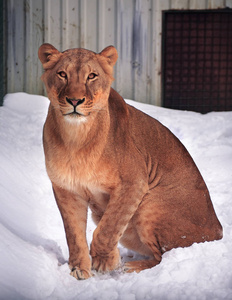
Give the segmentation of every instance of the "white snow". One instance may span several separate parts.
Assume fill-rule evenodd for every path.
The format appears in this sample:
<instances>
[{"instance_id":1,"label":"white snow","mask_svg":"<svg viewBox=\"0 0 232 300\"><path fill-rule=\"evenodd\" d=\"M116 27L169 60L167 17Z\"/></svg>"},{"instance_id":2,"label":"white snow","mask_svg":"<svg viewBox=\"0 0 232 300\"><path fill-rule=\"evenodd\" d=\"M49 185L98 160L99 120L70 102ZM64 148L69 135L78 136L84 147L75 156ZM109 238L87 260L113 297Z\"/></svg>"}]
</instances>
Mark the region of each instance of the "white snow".
<instances>
[{"instance_id":1,"label":"white snow","mask_svg":"<svg viewBox=\"0 0 232 300\"><path fill-rule=\"evenodd\" d=\"M172 131L185 145L197 164L208 186L217 215L224 228L224 236L222 240L208 243L195 244L187 248L178 248L164 254L161 264L153 268L140 273L124 274L120 269L109 274L97 274L92 278L85 281L78 281L69 275L67 246L62 221L53 196L50 183L45 170L42 143L42 130L47 111L49 100L45 97L30 95L24 93L6 94L4 101L4 106L0 108L0 299L76 299L80 300L93 299L110 300L119 299L124 300L151 299L162 300L171 299L175 300L188 299L232 299L232 112L214 112L203 115L198 113L172 110L134 102L128 99L129 103L158 119ZM136 254L120 246L121 255L125 260L132 255L136 258ZM95 227L89 217L87 235L89 244Z\"/></svg>"}]
</instances>

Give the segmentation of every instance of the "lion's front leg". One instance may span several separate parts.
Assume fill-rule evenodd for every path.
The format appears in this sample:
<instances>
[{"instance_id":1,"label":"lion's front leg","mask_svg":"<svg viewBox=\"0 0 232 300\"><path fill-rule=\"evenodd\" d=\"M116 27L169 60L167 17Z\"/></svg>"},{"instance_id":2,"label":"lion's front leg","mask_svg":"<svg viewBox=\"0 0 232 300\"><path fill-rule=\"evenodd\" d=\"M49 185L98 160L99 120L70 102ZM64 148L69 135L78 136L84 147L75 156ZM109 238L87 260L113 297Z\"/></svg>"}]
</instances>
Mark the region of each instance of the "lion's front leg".
<instances>
[{"instance_id":1,"label":"lion's front leg","mask_svg":"<svg viewBox=\"0 0 232 300\"><path fill-rule=\"evenodd\" d=\"M127 227L128 224L138 207L138 206L142 199L144 194L144 188L139 188L138 184L132 185L125 191L125 187L123 192L119 190L114 192L109 201L107 208L96 229L94 232L91 247L90 253L92 257L92 265L94 269L98 271L103 272L111 271L119 267L121 262L120 257L119 251L117 248L118 242Z\"/></svg>"},{"instance_id":2,"label":"lion's front leg","mask_svg":"<svg viewBox=\"0 0 232 300\"><path fill-rule=\"evenodd\" d=\"M91 269L91 260L89 255L89 251L86 239L87 208L88 206L86 201L68 191L53 185L53 189L54 193L64 224L69 251L69 265L71 272L70 274L79 280L86 279L92 276Z\"/></svg>"}]
</instances>

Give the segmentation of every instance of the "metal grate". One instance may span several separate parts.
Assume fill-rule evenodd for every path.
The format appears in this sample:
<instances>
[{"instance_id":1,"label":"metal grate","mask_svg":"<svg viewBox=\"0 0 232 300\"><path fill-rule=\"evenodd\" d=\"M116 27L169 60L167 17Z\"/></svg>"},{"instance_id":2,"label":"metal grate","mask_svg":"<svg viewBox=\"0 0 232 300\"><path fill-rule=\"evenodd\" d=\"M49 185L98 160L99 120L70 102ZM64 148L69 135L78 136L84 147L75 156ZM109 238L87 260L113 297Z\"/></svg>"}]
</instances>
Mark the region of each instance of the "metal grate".
<instances>
[{"instance_id":1,"label":"metal grate","mask_svg":"<svg viewBox=\"0 0 232 300\"><path fill-rule=\"evenodd\" d=\"M197 111L197 112L206 113L210 111L225 111L232 110L232 15L231 10L215 11L168 11L163 13L163 44L162 79L162 99L164 107L177 109Z\"/></svg>"}]
</instances>

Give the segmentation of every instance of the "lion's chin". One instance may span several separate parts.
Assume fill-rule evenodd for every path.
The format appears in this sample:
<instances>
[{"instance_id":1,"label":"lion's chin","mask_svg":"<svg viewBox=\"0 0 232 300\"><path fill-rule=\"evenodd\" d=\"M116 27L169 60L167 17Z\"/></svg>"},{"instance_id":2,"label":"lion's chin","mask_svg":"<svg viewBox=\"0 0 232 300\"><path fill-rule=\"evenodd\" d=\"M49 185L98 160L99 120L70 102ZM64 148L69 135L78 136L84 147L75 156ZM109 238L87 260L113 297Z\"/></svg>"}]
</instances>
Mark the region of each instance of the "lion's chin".
<instances>
[{"instance_id":1,"label":"lion's chin","mask_svg":"<svg viewBox=\"0 0 232 300\"><path fill-rule=\"evenodd\" d=\"M83 123L87 121L87 117L86 116L75 113L76 114L70 114L64 115L64 118L66 122L73 124L78 124Z\"/></svg>"}]
</instances>

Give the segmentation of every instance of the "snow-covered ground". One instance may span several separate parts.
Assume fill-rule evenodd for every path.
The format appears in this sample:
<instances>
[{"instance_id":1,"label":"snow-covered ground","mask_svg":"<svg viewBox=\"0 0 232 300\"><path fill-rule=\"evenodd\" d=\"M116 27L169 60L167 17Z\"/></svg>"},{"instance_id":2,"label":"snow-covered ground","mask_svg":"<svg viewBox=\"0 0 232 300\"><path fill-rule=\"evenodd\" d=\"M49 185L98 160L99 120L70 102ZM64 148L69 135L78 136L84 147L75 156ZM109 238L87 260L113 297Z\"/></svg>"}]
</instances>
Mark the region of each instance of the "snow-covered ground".
<instances>
[{"instance_id":1,"label":"snow-covered ground","mask_svg":"<svg viewBox=\"0 0 232 300\"><path fill-rule=\"evenodd\" d=\"M50 183L45 171L44 160L41 138L43 125L46 115L48 104L47 98L23 93L7 94L3 105L0 109L0 299L76 299L80 300L93 299L109 300L119 299L126 300L145 299L166 300L197 299L201 300L208 299L232 299L232 112L220 112L203 115L197 113L171 110L129 101L129 103L158 119L172 131L185 145L197 164L208 186L215 209L224 229L224 238L219 241L199 244L195 244L188 248L178 248L166 253L160 265L140 273L125 274L119 270L110 274L98 275L85 281L78 281L69 275L68 261L68 253L62 221L54 200ZM95 227L89 217L87 235L89 244ZM134 254L120 246L121 255L125 258Z\"/></svg>"}]
</instances>

